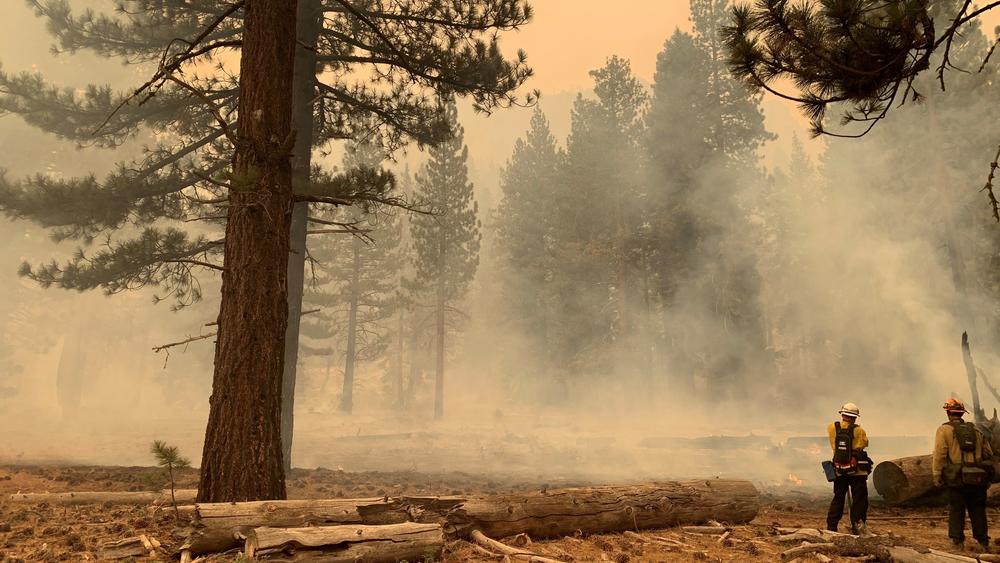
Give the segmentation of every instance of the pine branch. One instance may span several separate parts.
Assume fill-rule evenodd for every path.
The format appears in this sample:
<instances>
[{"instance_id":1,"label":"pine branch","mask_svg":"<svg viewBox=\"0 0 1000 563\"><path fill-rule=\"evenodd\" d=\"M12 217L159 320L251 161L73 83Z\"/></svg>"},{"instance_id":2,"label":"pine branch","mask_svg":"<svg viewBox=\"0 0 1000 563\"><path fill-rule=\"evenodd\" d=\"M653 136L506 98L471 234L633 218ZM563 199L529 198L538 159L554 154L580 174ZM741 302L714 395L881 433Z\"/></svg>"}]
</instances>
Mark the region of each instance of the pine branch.
<instances>
[{"instance_id":1,"label":"pine branch","mask_svg":"<svg viewBox=\"0 0 1000 563\"><path fill-rule=\"evenodd\" d=\"M243 8L246 0L238 0L220 14L202 30L200 34L190 41L179 39L173 41L164 49L158 69L150 79L122 101L119 105L97 129L95 135L107 124L122 107L134 99L139 99L140 106L153 97L166 81L186 63L208 53L220 48L228 48L241 46L243 41L219 41L197 48L216 28L237 11ZM187 49L175 55L169 55L171 44L176 41L181 41L187 43ZM143 94L149 92L146 96L140 99Z\"/></svg>"}]
</instances>

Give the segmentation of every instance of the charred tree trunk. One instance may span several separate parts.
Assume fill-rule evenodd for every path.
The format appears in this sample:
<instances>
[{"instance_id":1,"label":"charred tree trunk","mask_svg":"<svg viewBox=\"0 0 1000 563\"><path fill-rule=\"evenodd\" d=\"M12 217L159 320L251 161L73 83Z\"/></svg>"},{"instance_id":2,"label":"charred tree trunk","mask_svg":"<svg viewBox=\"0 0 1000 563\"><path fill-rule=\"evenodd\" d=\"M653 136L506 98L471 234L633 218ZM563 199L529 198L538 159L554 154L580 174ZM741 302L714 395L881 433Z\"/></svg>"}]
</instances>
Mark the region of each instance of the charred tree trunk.
<instances>
[{"instance_id":1,"label":"charred tree trunk","mask_svg":"<svg viewBox=\"0 0 1000 563\"><path fill-rule=\"evenodd\" d=\"M293 150L292 171L293 186L299 191L310 182L312 143L314 83L316 72L316 51L312 48L319 36L322 12L318 8L315 0L299 0L297 10L298 44L296 49L293 76L292 125L296 133L296 142ZM294 422L294 410L300 323L304 290L306 245L309 205L306 201L293 204L287 272L288 278L288 324L285 334L282 384L281 427L282 451L285 470L290 470Z\"/></svg>"},{"instance_id":2,"label":"charred tree trunk","mask_svg":"<svg viewBox=\"0 0 1000 563\"><path fill-rule=\"evenodd\" d=\"M963 354L963 360L967 372L967 376L973 401L973 413L976 424L981 424L986 421L985 413L982 408L978 391L977 380L977 371L972 356L967 332L963 332L961 343Z\"/></svg>"},{"instance_id":3,"label":"charred tree trunk","mask_svg":"<svg viewBox=\"0 0 1000 563\"><path fill-rule=\"evenodd\" d=\"M290 220L293 204L290 152L296 139L291 125L292 93L291 86L296 40L296 0L252 0L246 4L241 62L238 138L234 159L234 185L229 194L230 205L227 219L225 253L212 396L203 452L198 501L209 502L279 499L286 497L281 435L282 379L288 308L287 274Z\"/></svg>"},{"instance_id":4,"label":"charred tree trunk","mask_svg":"<svg viewBox=\"0 0 1000 563\"><path fill-rule=\"evenodd\" d=\"M445 337L446 333L445 316L445 308L446 304L445 295L443 264L442 270L439 274L436 309L436 360L435 383L434 417L437 421L443 418L444 408L444 378L445 356Z\"/></svg>"},{"instance_id":5,"label":"charred tree trunk","mask_svg":"<svg viewBox=\"0 0 1000 563\"><path fill-rule=\"evenodd\" d=\"M709 480L671 482L645 485L590 487L483 497L466 501L449 512L445 530L450 537L467 538L474 529L492 537L507 537L523 533L532 538L548 538L581 533L609 533L632 530L703 524L713 520L735 524L747 523L757 516L760 508L759 493L749 481L713 479Z\"/></svg>"},{"instance_id":6,"label":"charred tree trunk","mask_svg":"<svg viewBox=\"0 0 1000 563\"><path fill-rule=\"evenodd\" d=\"M361 243L360 239L354 238L352 246L353 255L348 324L348 338L345 359L345 372L340 407L341 412L351 414L353 407L353 391L357 349L357 321L360 293L360 279Z\"/></svg>"}]
</instances>

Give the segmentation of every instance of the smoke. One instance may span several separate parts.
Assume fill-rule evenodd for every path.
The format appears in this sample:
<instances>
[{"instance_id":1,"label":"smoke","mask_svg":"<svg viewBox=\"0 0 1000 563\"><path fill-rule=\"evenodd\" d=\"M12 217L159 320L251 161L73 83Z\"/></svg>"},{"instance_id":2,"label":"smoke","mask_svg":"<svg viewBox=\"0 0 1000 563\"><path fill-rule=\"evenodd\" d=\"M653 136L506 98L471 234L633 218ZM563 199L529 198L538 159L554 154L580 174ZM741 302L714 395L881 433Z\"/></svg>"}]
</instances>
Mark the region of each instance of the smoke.
<instances>
[{"instance_id":1,"label":"smoke","mask_svg":"<svg viewBox=\"0 0 1000 563\"><path fill-rule=\"evenodd\" d=\"M870 137L799 146L788 136L787 117L769 111L767 127L782 134L756 152L762 158L750 168L702 167L693 179L687 213L710 226L701 238L681 242L700 248L666 301L634 299L628 342L604 340L579 349L579 364L554 366L540 354L534 336L504 321L512 305L491 214L501 200L500 170L530 120L530 110L511 110L486 118L461 111L485 233L478 277L462 308L468 319L449 339L445 422L432 422L433 373L419 370L408 409L392 406L389 363L375 360L360 367L352 417L336 413L341 363L307 359L300 372L294 465L340 467L351 470L401 469L500 472L532 478L615 481L722 474L773 482L820 480L818 460L827 456L826 427L844 401L859 403L876 459L926 452L926 439L941 421L940 403L951 393L970 398L958 340L963 329L971 332L974 356L987 374L1000 373L996 327L995 230L978 189L996 144L976 123L996 123L998 108L955 92L934 95L926 105L901 108ZM176 445L197 464L211 385L213 342L210 337L154 355L152 347L208 333L217 311L212 281L206 281L206 301L173 314L147 291L109 296L43 290L15 275L18 262L66 257L67 248L49 243L42 231L4 219L0 303L6 319L3 345L11 350L0 388L0 460L149 464L148 445L155 438ZM2 164L17 176L49 167L67 175L106 167L122 156L102 152L91 158L9 119L0 123L4 146L24 150ZM565 148L575 92L542 99L555 139ZM394 170L416 170L424 154L398 155ZM651 175L646 179L669 206L677 194ZM753 313L738 319L718 312L727 307ZM981 386L984 406L996 404ZM739 440L686 440L716 436Z\"/></svg>"}]
</instances>

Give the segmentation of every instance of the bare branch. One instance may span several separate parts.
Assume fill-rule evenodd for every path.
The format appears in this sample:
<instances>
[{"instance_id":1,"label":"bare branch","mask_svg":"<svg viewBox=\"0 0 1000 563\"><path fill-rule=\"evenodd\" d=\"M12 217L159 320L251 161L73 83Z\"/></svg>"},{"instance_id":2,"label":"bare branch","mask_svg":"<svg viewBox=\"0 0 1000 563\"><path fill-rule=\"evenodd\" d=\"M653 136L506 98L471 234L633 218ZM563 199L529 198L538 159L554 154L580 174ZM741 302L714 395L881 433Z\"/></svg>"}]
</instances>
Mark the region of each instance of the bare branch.
<instances>
[{"instance_id":1,"label":"bare branch","mask_svg":"<svg viewBox=\"0 0 1000 563\"><path fill-rule=\"evenodd\" d=\"M1000 222L1000 203L995 195L993 188L993 181L995 177L998 166L1000 166L1000 147L998 147L997 154L990 165L990 172L986 183L982 191L986 192L991 206L994 219L998 222Z\"/></svg>"}]
</instances>

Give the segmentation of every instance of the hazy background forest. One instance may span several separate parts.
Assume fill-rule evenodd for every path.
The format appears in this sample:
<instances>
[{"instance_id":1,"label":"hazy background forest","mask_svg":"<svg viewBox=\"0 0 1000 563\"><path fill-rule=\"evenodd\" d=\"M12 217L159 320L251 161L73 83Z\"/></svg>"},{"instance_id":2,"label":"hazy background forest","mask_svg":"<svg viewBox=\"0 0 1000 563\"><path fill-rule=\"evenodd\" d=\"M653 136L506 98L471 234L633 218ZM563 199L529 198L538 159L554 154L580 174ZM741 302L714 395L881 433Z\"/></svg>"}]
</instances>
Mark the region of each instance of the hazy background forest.
<instances>
[{"instance_id":1,"label":"hazy background forest","mask_svg":"<svg viewBox=\"0 0 1000 563\"><path fill-rule=\"evenodd\" d=\"M462 101L451 115L458 134L451 143L385 155L365 144L331 145L320 160L329 166L381 165L395 173L400 191L416 202L450 202L449 212L430 215L394 210L341 209L325 219L359 225L363 235L329 234L311 238L305 310L319 310L303 319L294 465L342 465L337 438L406 432L454 432L458 435L550 437L552 445L612 439L630 446L652 437L756 434L776 438L820 435L843 401L857 402L877 454L878 435L924 436L940 423L939 402L952 391L967 392L958 337L969 330L977 360L988 373L999 373L1000 233L980 188L996 145L995 131L976 124L998 122L1000 91L996 64L974 74L954 74L944 95L924 75L926 102L906 105L862 140L812 140L793 104L752 96L728 74L718 31L728 16L719 0L633 2L628 10L608 10L605 3L537 0L535 21L505 38L504 47L524 48L537 75L528 84L543 91L538 107L506 109L484 117ZM0 426L0 460L148 464L147 443L166 439L194 457L200 450L211 388L212 338L154 353L153 347L211 333L218 309L218 278L200 274L202 300L181 303L156 288L104 294L45 288L17 274L22 261L35 265L72 258L78 241L53 242L51 231L7 217L0 219ZM147 71L83 52L51 54L45 26L23 3L10 0L0 19L0 50L4 73L39 72L56 85L103 83L129 88ZM53 178L106 173L130 151L138 155L143 138L112 151L78 148L6 115L0 122L0 166L10 180L38 174ZM444 420L434 421L435 315L443 310L447 334ZM989 46L997 15L957 40L951 58L976 67ZM462 259L443 268L434 263L429 235L446 229ZM419 463L388 452L356 469ZM589 460L597 471L623 471L614 463ZM101 9L105 1L72 2ZM492 455L484 439L480 456Z\"/></svg>"}]
</instances>

